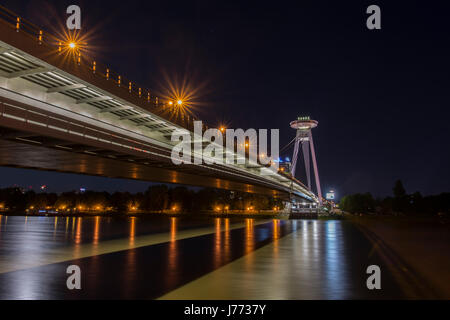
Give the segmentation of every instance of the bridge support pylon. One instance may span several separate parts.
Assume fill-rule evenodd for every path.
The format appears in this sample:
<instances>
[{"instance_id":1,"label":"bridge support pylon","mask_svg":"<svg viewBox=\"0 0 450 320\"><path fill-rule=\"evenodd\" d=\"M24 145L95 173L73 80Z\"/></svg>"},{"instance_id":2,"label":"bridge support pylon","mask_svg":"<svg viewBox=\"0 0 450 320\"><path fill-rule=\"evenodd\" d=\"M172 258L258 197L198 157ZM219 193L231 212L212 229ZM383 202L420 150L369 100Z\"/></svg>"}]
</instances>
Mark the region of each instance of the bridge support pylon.
<instances>
[{"instance_id":1,"label":"bridge support pylon","mask_svg":"<svg viewBox=\"0 0 450 320\"><path fill-rule=\"evenodd\" d=\"M302 151L305 167L308 189L312 192L311 179L310 153L312 158L315 181L320 207L323 204L321 188L316 156L312 133L312 129L318 127L318 121L312 120L308 117L300 117L291 123L291 128L297 130L295 141L294 153L292 158L293 160L291 171L292 176L295 177L297 162L299 158L300 146Z\"/></svg>"}]
</instances>

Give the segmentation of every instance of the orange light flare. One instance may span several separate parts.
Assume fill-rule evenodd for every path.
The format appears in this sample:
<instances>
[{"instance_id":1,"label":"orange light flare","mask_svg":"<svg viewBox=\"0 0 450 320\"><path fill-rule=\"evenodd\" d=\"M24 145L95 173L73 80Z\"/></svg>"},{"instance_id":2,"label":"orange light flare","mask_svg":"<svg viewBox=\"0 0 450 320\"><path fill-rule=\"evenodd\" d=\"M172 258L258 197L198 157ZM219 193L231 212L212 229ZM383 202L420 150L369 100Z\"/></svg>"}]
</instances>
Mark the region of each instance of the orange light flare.
<instances>
[{"instance_id":1,"label":"orange light flare","mask_svg":"<svg viewBox=\"0 0 450 320\"><path fill-rule=\"evenodd\" d=\"M57 53L61 55L65 61L75 60L80 64L84 58L88 58L90 64L94 58L98 53L97 47L92 46L93 40L91 36L92 32L83 34L79 30L69 31L65 27L63 32L56 32L55 34L57 38L53 39L54 44L57 48Z\"/></svg>"},{"instance_id":2,"label":"orange light flare","mask_svg":"<svg viewBox=\"0 0 450 320\"><path fill-rule=\"evenodd\" d=\"M95 22L89 20L89 28L85 28L84 22L81 30L68 30L66 23L67 16L61 14L60 9L45 1L39 5L40 10L34 10L36 21L52 21L45 26L47 30L38 36L39 42L51 44L56 49L48 53L49 56L59 52L66 61L72 56L81 53L81 56L86 56L95 57L99 55L106 56L108 48L98 44L104 40L101 36L108 26L108 24L112 22L113 16L106 17ZM20 20L20 28L25 21ZM87 21L85 16L84 21ZM79 58L76 55L75 59Z\"/></svg>"},{"instance_id":3,"label":"orange light flare","mask_svg":"<svg viewBox=\"0 0 450 320\"><path fill-rule=\"evenodd\" d=\"M218 119L216 119L216 127L222 134L224 138L226 137L228 128L229 129L232 129L232 124L231 120L222 118Z\"/></svg>"},{"instance_id":4,"label":"orange light flare","mask_svg":"<svg viewBox=\"0 0 450 320\"><path fill-rule=\"evenodd\" d=\"M88 41L87 36L83 35L78 31L65 31L57 34L58 40L57 39L58 52L67 56L78 56L79 54L84 55L89 55L90 51L88 45Z\"/></svg>"},{"instance_id":5,"label":"orange light flare","mask_svg":"<svg viewBox=\"0 0 450 320\"><path fill-rule=\"evenodd\" d=\"M130 203L129 206L129 211L131 212L135 212L139 209L139 205L136 203Z\"/></svg>"},{"instance_id":6,"label":"orange light flare","mask_svg":"<svg viewBox=\"0 0 450 320\"><path fill-rule=\"evenodd\" d=\"M229 125L225 124L223 124L219 126L219 129L221 133L225 136L227 132L228 128L229 130Z\"/></svg>"},{"instance_id":7,"label":"orange light flare","mask_svg":"<svg viewBox=\"0 0 450 320\"><path fill-rule=\"evenodd\" d=\"M227 130L231 128L231 121L227 121L223 119L221 120L217 120L217 127L220 132L221 132L224 137L226 136Z\"/></svg>"},{"instance_id":8,"label":"orange light flare","mask_svg":"<svg viewBox=\"0 0 450 320\"><path fill-rule=\"evenodd\" d=\"M36 14L41 15L40 20L53 21L54 23L48 25L49 32L44 32L43 38L44 42L57 42L53 44L59 45L60 41L62 45L61 52L65 52L68 53L73 50L80 50L82 54L94 54L94 51L98 51L101 47L97 46L93 46L92 44L98 44L101 40L100 35L102 34L101 30L105 28L111 18L102 19L93 25L90 25L89 28L84 28L80 30L68 30L66 23L66 19L62 17L58 9L57 9L52 5L44 3L42 5L44 9ZM90 44L88 49L86 44Z\"/></svg>"},{"instance_id":9,"label":"orange light flare","mask_svg":"<svg viewBox=\"0 0 450 320\"><path fill-rule=\"evenodd\" d=\"M163 81L158 85L158 89L155 93L163 101L165 101L164 110L169 116L172 119L183 119L188 120L188 116L191 122L193 117L197 119L196 111L200 111L200 107L207 105L199 101L200 97L204 97L206 93L206 82L198 84L194 84L193 77L186 75L183 77L169 75L168 73L163 71L162 76Z\"/></svg>"}]
</instances>

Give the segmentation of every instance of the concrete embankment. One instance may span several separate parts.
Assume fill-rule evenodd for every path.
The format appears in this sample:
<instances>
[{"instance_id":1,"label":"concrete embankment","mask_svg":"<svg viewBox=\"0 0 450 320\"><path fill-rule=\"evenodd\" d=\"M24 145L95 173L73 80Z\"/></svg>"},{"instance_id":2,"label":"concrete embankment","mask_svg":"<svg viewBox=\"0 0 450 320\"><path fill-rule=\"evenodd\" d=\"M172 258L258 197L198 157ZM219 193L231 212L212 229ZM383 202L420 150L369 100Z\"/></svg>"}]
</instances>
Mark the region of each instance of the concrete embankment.
<instances>
[{"instance_id":1,"label":"concrete embankment","mask_svg":"<svg viewBox=\"0 0 450 320\"><path fill-rule=\"evenodd\" d=\"M414 281L420 292L411 298L450 299L450 221L434 217L386 217L382 216L368 217L358 217L349 215L345 217L366 232L374 243L374 250L386 246L398 259L394 258L396 266L403 277L404 282L406 278L406 285L412 286Z\"/></svg>"}]
</instances>

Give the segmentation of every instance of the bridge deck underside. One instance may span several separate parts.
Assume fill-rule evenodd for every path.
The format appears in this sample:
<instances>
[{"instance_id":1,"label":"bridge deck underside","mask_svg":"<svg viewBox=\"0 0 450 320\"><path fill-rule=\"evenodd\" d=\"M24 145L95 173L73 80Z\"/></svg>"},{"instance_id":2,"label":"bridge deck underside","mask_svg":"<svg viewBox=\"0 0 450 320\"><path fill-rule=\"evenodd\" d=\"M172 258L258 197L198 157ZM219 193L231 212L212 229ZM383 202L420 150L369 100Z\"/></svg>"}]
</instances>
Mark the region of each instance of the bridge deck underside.
<instances>
[{"instance_id":1,"label":"bridge deck underside","mask_svg":"<svg viewBox=\"0 0 450 320\"><path fill-rule=\"evenodd\" d=\"M102 158L87 154L77 153L38 146L19 142L4 140L0 139L0 166L44 170L69 173L74 173L98 176L114 178L121 178L165 183L169 183L216 188L270 195L288 199L288 195L284 193L278 192L265 188L251 185L235 181L230 181L211 177L180 172L173 170L150 166L132 162L113 159Z\"/></svg>"}]
</instances>

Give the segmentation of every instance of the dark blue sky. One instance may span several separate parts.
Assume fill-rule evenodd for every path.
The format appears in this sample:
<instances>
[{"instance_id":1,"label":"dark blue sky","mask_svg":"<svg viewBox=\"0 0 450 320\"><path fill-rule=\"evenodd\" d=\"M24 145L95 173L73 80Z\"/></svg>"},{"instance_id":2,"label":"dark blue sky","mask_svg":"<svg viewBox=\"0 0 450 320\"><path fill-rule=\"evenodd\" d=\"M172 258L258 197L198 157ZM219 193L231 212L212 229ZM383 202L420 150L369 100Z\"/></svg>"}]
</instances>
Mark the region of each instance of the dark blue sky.
<instances>
[{"instance_id":1,"label":"dark blue sky","mask_svg":"<svg viewBox=\"0 0 450 320\"><path fill-rule=\"evenodd\" d=\"M281 128L281 146L286 144L295 136L288 123L300 115L310 115L321 123L314 132L323 189L335 188L339 194L369 191L376 195L390 194L395 180L402 179L408 192L431 194L450 191L449 112L449 89L450 79L448 6L442 1L392 1L179 1L39 1L6 0L1 3L47 29L55 25L56 18L63 21L68 4L79 4L82 9L84 32L95 30L90 45L95 44L94 55L114 69L150 88L159 88L164 71L173 78L187 76L195 86L205 85L200 99L204 104L197 113L213 126L224 120L236 128ZM103 190L126 189L133 191L144 189L149 184L119 180L113 183L109 179L0 168L1 186L17 183L36 186L43 182L56 191L77 188L81 185ZM378 4L382 11L382 31L369 31L366 27L366 8L371 4Z\"/></svg>"}]
</instances>

